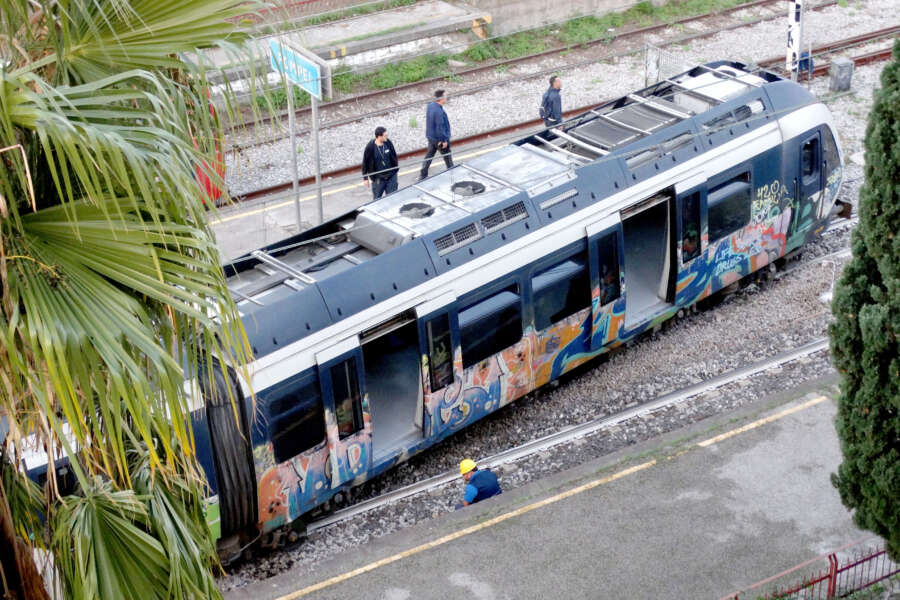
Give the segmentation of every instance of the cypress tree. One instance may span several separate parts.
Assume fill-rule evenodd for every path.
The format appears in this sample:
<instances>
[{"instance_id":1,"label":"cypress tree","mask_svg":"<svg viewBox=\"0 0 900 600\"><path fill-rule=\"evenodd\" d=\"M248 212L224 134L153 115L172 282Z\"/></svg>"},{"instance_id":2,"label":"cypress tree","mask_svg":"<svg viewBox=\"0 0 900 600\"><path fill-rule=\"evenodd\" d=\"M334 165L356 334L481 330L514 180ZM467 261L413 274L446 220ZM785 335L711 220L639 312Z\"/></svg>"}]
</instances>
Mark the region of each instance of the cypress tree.
<instances>
[{"instance_id":1,"label":"cypress tree","mask_svg":"<svg viewBox=\"0 0 900 600\"><path fill-rule=\"evenodd\" d=\"M900 559L900 339L900 172L900 39L893 46L893 59L883 71L866 132L865 182L859 197L859 224L852 236L853 257L844 270L836 287L832 309L835 319L829 328L833 361L841 376L841 382L836 429L842 446L843 460L832 480L845 506L853 510L856 524L883 537L894 560Z\"/></svg>"}]
</instances>

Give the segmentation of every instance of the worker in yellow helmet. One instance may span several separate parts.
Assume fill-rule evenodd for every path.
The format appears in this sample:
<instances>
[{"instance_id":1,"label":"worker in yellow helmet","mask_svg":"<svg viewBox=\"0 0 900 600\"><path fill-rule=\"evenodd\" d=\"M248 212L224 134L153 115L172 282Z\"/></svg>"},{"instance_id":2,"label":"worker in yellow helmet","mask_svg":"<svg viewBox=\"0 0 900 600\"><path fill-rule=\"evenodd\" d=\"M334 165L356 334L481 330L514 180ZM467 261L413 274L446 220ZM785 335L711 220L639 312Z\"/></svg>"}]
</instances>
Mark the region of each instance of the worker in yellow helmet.
<instances>
[{"instance_id":1,"label":"worker in yellow helmet","mask_svg":"<svg viewBox=\"0 0 900 600\"><path fill-rule=\"evenodd\" d=\"M460 474L466 482L464 497L463 501L455 507L458 509L502 493L497 477L488 469L478 469L477 464L471 459L466 458L460 462Z\"/></svg>"}]
</instances>

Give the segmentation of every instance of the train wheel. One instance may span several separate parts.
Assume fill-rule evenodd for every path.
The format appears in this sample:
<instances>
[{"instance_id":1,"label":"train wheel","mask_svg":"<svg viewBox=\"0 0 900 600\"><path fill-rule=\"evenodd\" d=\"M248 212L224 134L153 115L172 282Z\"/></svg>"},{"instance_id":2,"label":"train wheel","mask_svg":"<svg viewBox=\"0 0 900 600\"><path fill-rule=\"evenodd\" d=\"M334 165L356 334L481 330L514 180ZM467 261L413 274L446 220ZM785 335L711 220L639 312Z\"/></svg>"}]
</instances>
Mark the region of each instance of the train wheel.
<instances>
[{"instance_id":1,"label":"train wheel","mask_svg":"<svg viewBox=\"0 0 900 600\"><path fill-rule=\"evenodd\" d=\"M204 368L199 375L206 403L207 418L217 479L222 538L244 532L255 526L257 521L257 500L255 470L253 464L249 425L242 391L232 370L223 371L220 364L216 363L213 368L211 390L209 377ZM238 420L232 406L232 398L238 409Z\"/></svg>"}]
</instances>

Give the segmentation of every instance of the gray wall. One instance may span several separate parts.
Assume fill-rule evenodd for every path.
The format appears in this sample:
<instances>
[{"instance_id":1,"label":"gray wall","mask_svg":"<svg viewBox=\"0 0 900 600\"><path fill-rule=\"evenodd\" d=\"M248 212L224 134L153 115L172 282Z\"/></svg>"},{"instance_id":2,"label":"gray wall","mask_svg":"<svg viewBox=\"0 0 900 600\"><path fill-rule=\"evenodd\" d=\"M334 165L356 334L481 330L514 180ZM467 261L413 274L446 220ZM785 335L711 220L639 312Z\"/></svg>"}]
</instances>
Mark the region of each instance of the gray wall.
<instances>
[{"instance_id":1,"label":"gray wall","mask_svg":"<svg viewBox=\"0 0 900 600\"><path fill-rule=\"evenodd\" d=\"M615 11L623 11L637 3L637 0L558 0L554 1L542 0L466 0L467 5L482 10L492 17L491 29L494 35L503 35L540 26L578 16L599 15Z\"/></svg>"}]
</instances>

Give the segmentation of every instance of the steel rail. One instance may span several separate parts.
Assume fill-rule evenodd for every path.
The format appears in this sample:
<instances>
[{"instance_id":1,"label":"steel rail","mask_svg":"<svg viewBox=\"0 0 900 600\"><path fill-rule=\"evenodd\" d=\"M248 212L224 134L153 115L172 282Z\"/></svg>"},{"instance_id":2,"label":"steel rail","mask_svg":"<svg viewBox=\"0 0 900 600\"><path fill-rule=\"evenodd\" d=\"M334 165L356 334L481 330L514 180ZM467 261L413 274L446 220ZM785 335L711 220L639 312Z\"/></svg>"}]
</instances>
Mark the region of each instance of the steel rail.
<instances>
[{"instance_id":1,"label":"steel rail","mask_svg":"<svg viewBox=\"0 0 900 600\"><path fill-rule=\"evenodd\" d=\"M494 467L519 460L568 442L594 434L627 421L676 405L701 394L715 390L740 380L827 349L828 338L819 339L744 367L732 370L704 381L661 396L655 400L607 417L598 419L579 425L570 426L548 435L478 461L481 466ZM324 518L312 522L307 525L307 532L316 531L399 500L445 485L459 478L458 472L451 471L393 491L340 510Z\"/></svg>"},{"instance_id":2,"label":"steel rail","mask_svg":"<svg viewBox=\"0 0 900 600\"><path fill-rule=\"evenodd\" d=\"M576 48L589 48L621 41L662 30L670 27L704 19L725 16L735 12L770 4L780 4L779 0L755 0L725 10L686 17L673 21L626 31L609 38L600 38L583 43L557 47L526 56L514 58L453 72L452 77L465 77L534 60ZM319 110L330 110L395 93L433 85L447 80L448 75L443 75L382 90L375 90L320 104ZM460 95L474 93L496 85L538 77L563 69L583 66L585 62L565 65L558 65L548 70L544 70L517 77L511 77L488 84L460 90L453 95ZM722 32L752 25L777 18L776 15L762 17L723 28L687 35L665 42L664 46L679 44L715 35ZM384 114L388 112L421 105L422 101L418 100L321 124L323 128L333 127ZM262 117L259 123L283 122L289 116L285 113ZM839 0L827 0L808 9L817 11L838 4ZM305 116L312 111L310 107L295 109L295 117ZM607 55L602 58L613 58L633 53L634 50ZM299 129L297 135L308 133L310 129ZM241 145L242 148L253 147L252 145ZM229 131L234 131L239 127L232 127ZM274 138L280 139L286 136L282 135Z\"/></svg>"},{"instance_id":3,"label":"steel rail","mask_svg":"<svg viewBox=\"0 0 900 600\"><path fill-rule=\"evenodd\" d=\"M523 129L543 126L542 119L532 119L484 132L473 134L453 141L458 146L482 141L493 136L502 136ZM235 201L240 203L285 191L292 187L292 183L289 181L251 191L235 197ZM352 165L321 174L322 179L341 177L359 172L359 165ZM597 108L611 100L605 99L600 102L569 110L563 112L564 119L573 117ZM857 57L865 64L890 58L890 48ZM900 32L900 26L895 26L871 33L868 42ZM425 155L424 147L398 154L398 161L405 161ZM767 59L758 63L760 66L777 64L785 59L780 57ZM827 72L831 63L818 66L814 71L814 76L819 76ZM314 176L307 176L298 181L299 186L311 185L315 180ZM860 35L850 39L853 46L859 43ZM839 47L836 43L826 45L833 50ZM820 50L815 48L814 53Z\"/></svg>"}]
</instances>

